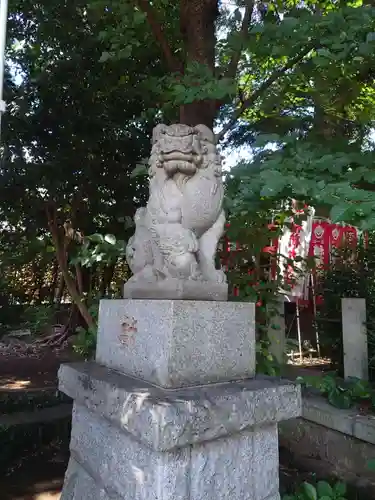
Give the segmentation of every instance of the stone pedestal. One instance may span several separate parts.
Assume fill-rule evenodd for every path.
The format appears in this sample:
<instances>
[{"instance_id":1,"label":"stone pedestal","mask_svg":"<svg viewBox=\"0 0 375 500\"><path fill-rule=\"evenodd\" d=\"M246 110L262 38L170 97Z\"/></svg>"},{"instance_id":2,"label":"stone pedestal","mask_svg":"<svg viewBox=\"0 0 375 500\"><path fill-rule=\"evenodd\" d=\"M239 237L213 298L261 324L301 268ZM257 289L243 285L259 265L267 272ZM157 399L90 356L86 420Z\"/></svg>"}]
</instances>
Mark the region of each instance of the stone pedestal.
<instances>
[{"instance_id":1,"label":"stone pedestal","mask_svg":"<svg viewBox=\"0 0 375 500\"><path fill-rule=\"evenodd\" d=\"M98 363L165 388L170 388L234 380L251 377L255 375L255 304L228 302L176 300L101 300L99 315L99 326L96 359Z\"/></svg>"},{"instance_id":2,"label":"stone pedestal","mask_svg":"<svg viewBox=\"0 0 375 500\"><path fill-rule=\"evenodd\" d=\"M266 378L255 378L255 344L254 309L252 304L176 301L121 300L101 302L97 362L61 366L59 374L60 389L74 399L70 460L61 500L279 500L278 464L278 438L277 425L279 421L299 416L301 411L300 390L298 386Z\"/></svg>"}]
</instances>

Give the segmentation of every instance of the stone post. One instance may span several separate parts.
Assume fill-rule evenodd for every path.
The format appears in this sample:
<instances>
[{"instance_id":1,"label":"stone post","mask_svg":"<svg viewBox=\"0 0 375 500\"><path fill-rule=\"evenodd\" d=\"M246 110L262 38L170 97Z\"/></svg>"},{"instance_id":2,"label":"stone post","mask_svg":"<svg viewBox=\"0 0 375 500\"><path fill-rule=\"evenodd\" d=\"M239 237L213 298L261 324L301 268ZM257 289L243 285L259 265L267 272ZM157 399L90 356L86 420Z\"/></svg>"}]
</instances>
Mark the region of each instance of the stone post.
<instances>
[{"instance_id":1,"label":"stone post","mask_svg":"<svg viewBox=\"0 0 375 500\"><path fill-rule=\"evenodd\" d=\"M74 400L70 459L61 500L280 500L278 474L278 422L301 414L300 388L294 384L256 376L255 304L227 302L228 287L224 271L215 268L216 246L224 230L223 189L220 162L213 133L203 125L192 128L182 124L170 126L158 125L154 132L150 163L150 196L147 206L139 209L135 217L136 232L127 245L127 260L134 274L124 287L124 300L103 300L100 306L97 350L95 362L61 366L59 373L60 389Z\"/></svg>"},{"instance_id":2,"label":"stone post","mask_svg":"<svg viewBox=\"0 0 375 500\"><path fill-rule=\"evenodd\" d=\"M281 297L277 304L277 312L272 318L269 325L268 336L270 343L270 351L272 354L281 365L285 364L285 349L286 343L285 320L285 304L284 299L285 298Z\"/></svg>"},{"instance_id":3,"label":"stone post","mask_svg":"<svg viewBox=\"0 0 375 500\"><path fill-rule=\"evenodd\" d=\"M342 324L343 340L344 362L344 372L345 378L352 377L368 380L368 350L367 339L366 316L366 303L365 299L357 298L342 298Z\"/></svg>"}]
</instances>

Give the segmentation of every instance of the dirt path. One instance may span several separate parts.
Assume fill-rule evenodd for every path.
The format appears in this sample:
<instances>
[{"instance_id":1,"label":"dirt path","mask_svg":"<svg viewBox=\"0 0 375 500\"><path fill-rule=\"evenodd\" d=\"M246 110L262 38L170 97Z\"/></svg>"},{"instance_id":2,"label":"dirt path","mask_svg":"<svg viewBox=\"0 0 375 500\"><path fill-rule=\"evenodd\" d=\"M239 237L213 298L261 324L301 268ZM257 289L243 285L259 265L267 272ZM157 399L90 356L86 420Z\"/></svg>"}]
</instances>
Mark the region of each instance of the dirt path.
<instances>
[{"instance_id":1,"label":"dirt path","mask_svg":"<svg viewBox=\"0 0 375 500\"><path fill-rule=\"evenodd\" d=\"M44 389L50 387L57 387L57 374L60 364L66 362L72 362L78 358L70 351L57 353L45 351L38 356L32 357L0 353L0 391Z\"/></svg>"},{"instance_id":2,"label":"dirt path","mask_svg":"<svg viewBox=\"0 0 375 500\"><path fill-rule=\"evenodd\" d=\"M0 480L1 500L59 500L63 484L64 476L67 466L69 458L69 439L62 441L60 440L45 446L36 453L29 453L26 451L23 457L13 464L8 472Z\"/></svg>"}]
</instances>

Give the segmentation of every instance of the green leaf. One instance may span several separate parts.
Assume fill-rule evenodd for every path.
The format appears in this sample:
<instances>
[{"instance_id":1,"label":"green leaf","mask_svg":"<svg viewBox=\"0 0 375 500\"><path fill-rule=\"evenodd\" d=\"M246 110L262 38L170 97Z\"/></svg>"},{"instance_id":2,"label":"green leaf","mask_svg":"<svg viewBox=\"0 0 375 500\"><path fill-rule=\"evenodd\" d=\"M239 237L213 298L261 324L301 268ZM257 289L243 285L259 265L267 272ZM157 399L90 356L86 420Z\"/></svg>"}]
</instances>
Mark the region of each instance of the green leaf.
<instances>
[{"instance_id":1,"label":"green leaf","mask_svg":"<svg viewBox=\"0 0 375 500\"><path fill-rule=\"evenodd\" d=\"M347 494L347 487L345 483L341 482L337 482L334 486L333 490L335 495L341 497Z\"/></svg>"},{"instance_id":2,"label":"green leaf","mask_svg":"<svg viewBox=\"0 0 375 500\"><path fill-rule=\"evenodd\" d=\"M332 53L327 49L323 48L324 49L318 49L317 52L318 55L324 57L330 58L332 57Z\"/></svg>"},{"instance_id":3,"label":"green leaf","mask_svg":"<svg viewBox=\"0 0 375 500\"><path fill-rule=\"evenodd\" d=\"M238 8L236 9L235 10L233 16L234 20L238 22L241 21L242 17L241 12L239 8Z\"/></svg>"},{"instance_id":4,"label":"green leaf","mask_svg":"<svg viewBox=\"0 0 375 500\"><path fill-rule=\"evenodd\" d=\"M367 464L368 469L372 471L375 471L375 458L370 460L369 460Z\"/></svg>"},{"instance_id":5,"label":"green leaf","mask_svg":"<svg viewBox=\"0 0 375 500\"><path fill-rule=\"evenodd\" d=\"M302 485L302 490L306 497L306 500L318 500L317 492L314 486L309 483L305 482Z\"/></svg>"},{"instance_id":6,"label":"green leaf","mask_svg":"<svg viewBox=\"0 0 375 500\"><path fill-rule=\"evenodd\" d=\"M331 498L333 493L333 490L329 483L328 483L325 481L319 481L317 484L317 491L319 498L322 497L327 496L325 497Z\"/></svg>"},{"instance_id":7,"label":"green leaf","mask_svg":"<svg viewBox=\"0 0 375 500\"><path fill-rule=\"evenodd\" d=\"M294 27L300 23L299 19L298 19L294 17L289 16L285 16L282 22L288 24L288 27Z\"/></svg>"},{"instance_id":8,"label":"green leaf","mask_svg":"<svg viewBox=\"0 0 375 500\"><path fill-rule=\"evenodd\" d=\"M130 177L133 178L148 175L148 169L146 163L140 163L135 167L131 173Z\"/></svg>"},{"instance_id":9,"label":"green leaf","mask_svg":"<svg viewBox=\"0 0 375 500\"><path fill-rule=\"evenodd\" d=\"M374 42L375 40L375 32L371 32L369 33L368 33L366 37L366 41L367 43L372 42Z\"/></svg>"},{"instance_id":10,"label":"green leaf","mask_svg":"<svg viewBox=\"0 0 375 500\"><path fill-rule=\"evenodd\" d=\"M96 233L94 234L89 236L88 239L93 242L96 243L102 243L104 242L104 238L102 234Z\"/></svg>"},{"instance_id":11,"label":"green leaf","mask_svg":"<svg viewBox=\"0 0 375 500\"><path fill-rule=\"evenodd\" d=\"M349 209L348 204L344 203L346 204L339 204L335 206L331 209L330 216L333 222L335 223L343 221L345 218L345 216Z\"/></svg>"},{"instance_id":12,"label":"green leaf","mask_svg":"<svg viewBox=\"0 0 375 500\"><path fill-rule=\"evenodd\" d=\"M338 389L334 390L328 394L328 399L329 403L338 408L344 409L348 409L353 406L353 401L347 393L343 392Z\"/></svg>"},{"instance_id":13,"label":"green leaf","mask_svg":"<svg viewBox=\"0 0 375 500\"><path fill-rule=\"evenodd\" d=\"M99 60L100 63L103 63L109 60L112 56L110 52L103 52Z\"/></svg>"},{"instance_id":14,"label":"green leaf","mask_svg":"<svg viewBox=\"0 0 375 500\"><path fill-rule=\"evenodd\" d=\"M263 24L259 23L255 24L254 25L251 29L250 32L255 34L258 33L262 33L264 31L264 27Z\"/></svg>"},{"instance_id":15,"label":"green leaf","mask_svg":"<svg viewBox=\"0 0 375 500\"><path fill-rule=\"evenodd\" d=\"M254 147L263 147L271 143L279 142L280 138L281 137L277 134L260 134L256 139L254 145Z\"/></svg>"},{"instance_id":16,"label":"green leaf","mask_svg":"<svg viewBox=\"0 0 375 500\"><path fill-rule=\"evenodd\" d=\"M321 67L326 67L330 65L330 60L325 57L324 57L316 56L318 57L314 57L313 60L314 64Z\"/></svg>"},{"instance_id":17,"label":"green leaf","mask_svg":"<svg viewBox=\"0 0 375 500\"><path fill-rule=\"evenodd\" d=\"M115 245L116 243L116 237L114 235L110 234L106 234L104 238L105 241L112 245Z\"/></svg>"},{"instance_id":18,"label":"green leaf","mask_svg":"<svg viewBox=\"0 0 375 500\"><path fill-rule=\"evenodd\" d=\"M133 21L135 25L142 24L145 20L146 16L144 12L140 10L135 10L133 16Z\"/></svg>"}]
</instances>

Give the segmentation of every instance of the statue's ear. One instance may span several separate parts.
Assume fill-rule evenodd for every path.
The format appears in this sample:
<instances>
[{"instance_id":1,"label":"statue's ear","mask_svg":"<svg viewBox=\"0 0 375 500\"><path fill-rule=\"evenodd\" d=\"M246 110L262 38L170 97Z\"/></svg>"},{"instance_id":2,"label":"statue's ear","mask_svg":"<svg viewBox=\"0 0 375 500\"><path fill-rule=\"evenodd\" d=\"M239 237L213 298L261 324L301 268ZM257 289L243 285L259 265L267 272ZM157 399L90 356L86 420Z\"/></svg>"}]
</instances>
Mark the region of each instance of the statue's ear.
<instances>
[{"instance_id":1,"label":"statue's ear","mask_svg":"<svg viewBox=\"0 0 375 500\"><path fill-rule=\"evenodd\" d=\"M158 141L159 141L162 134L165 134L166 129L166 125L162 124L158 124L155 128L154 126L152 137L152 145L153 145Z\"/></svg>"},{"instance_id":2,"label":"statue's ear","mask_svg":"<svg viewBox=\"0 0 375 500\"><path fill-rule=\"evenodd\" d=\"M215 136L213 132L206 125L200 124L194 127L194 128L198 133L201 139L205 140L213 144L215 144Z\"/></svg>"}]
</instances>

